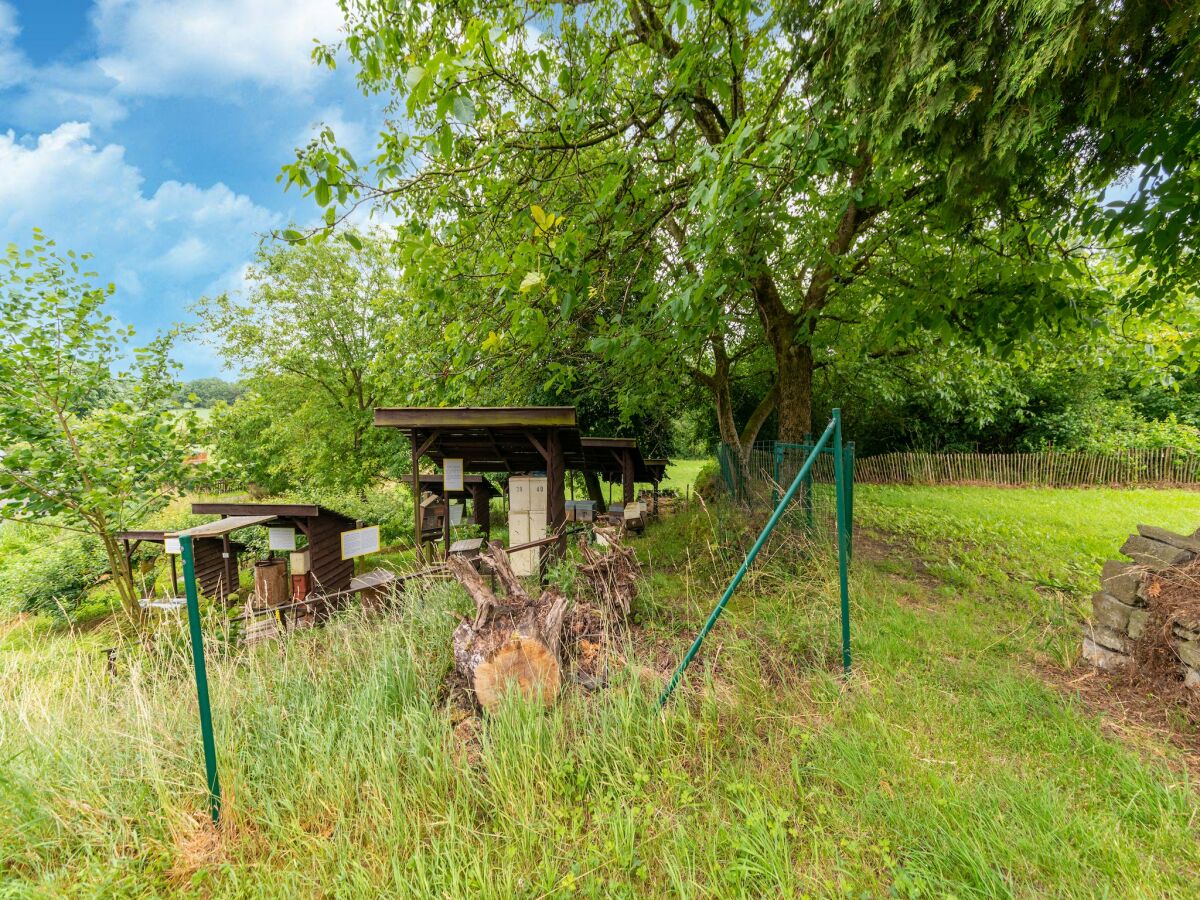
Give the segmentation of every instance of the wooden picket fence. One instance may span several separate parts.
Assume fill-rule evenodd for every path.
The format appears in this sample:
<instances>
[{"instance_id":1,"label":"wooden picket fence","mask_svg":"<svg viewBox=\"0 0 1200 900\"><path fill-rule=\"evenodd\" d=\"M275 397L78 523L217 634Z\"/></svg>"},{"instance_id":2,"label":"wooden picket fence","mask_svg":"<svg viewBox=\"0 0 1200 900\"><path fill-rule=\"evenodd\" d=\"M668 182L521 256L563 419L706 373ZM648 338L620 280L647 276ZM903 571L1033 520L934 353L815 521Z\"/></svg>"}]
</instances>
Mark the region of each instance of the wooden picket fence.
<instances>
[{"instance_id":1,"label":"wooden picket fence","mask_svg":"<svg viewBox=\"0 0 1200 900\"><path fill-rule=\"evenodd\" d=\"M1108 486L1200 487L1200 455L1178 451L1175 447L1099 453L1054 450L1028 453L962 453L896 452L856 459L853 479L858 483L943 484L985 484L989 485L1066 487Z\"/></svg>"}]
</instances>

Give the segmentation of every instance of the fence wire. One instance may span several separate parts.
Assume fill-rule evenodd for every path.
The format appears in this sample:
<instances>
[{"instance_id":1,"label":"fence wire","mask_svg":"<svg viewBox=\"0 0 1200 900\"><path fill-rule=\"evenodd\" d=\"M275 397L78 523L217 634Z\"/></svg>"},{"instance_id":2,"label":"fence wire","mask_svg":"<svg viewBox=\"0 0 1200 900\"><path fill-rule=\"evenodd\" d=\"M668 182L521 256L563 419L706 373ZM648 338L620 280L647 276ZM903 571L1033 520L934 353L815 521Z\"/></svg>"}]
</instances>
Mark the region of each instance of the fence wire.
<instances>
[{"instance_id":1,"label":"fence wire","mask_svg":"<svg viewBox=\"0 0 1200 900\"><path fill-rule=\"evenodd\" d=\"M773 441L756 443L746 455L736 446L721 444L718 449L718 460L724 485L729 497L756 513L770 513L776 506L812 451L814 442L790 443ZM836 537L837 519L834 449L828 448L819 454L810 473L783 519L790 527L801 529L815 540L832 542ZM850 532L853 520L854 445L848 442L843 450L847 485Z\"/></svg>"}]
</instances>

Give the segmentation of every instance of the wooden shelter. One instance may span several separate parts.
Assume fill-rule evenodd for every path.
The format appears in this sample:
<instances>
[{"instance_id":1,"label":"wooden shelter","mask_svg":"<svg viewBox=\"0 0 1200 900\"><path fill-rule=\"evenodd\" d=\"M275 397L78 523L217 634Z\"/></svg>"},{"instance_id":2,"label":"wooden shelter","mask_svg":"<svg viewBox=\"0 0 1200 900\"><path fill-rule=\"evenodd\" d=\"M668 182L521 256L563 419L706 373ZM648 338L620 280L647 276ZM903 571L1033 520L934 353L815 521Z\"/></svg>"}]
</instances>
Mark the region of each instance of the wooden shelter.
<instances>
[{"instance_id":1,"label":"wooden shelter","mask_svg":"<svg viewBox=\"0 0 1200 900\"><path fill-rule=\"evenodd\" d=\"M375 426L397 428L409 438L412 448L412 486L415 498L420 496L420 462L426 455L444 470L446 459L461 460L463 473L507 472L511 474L544 470L547 480L547 529L557 538L551 545L551 555L561 556L566 550L565 522L566 518L565 475L567 458L581 458L583 450L573 407L461 407L455 408L404 407L375 409ZM418 555L422 549L420 509L417 503L415 527ZM446 522L444 540L449 548L449 526Z\"/></svg>"},{"instance_id":2,"label":"wooden shelter","mask_svg":"<svg viewBox=\"0 0 1200 900\"><path fill-rule=\"evenodd\" d=\"M444 487L444 473L420 473L419 480L421 492L428 491L446 500L471 500L472 523L483 529L486 540L490 540L490 500L501 495L500 490L486 477L477 474L463 475L463 489L446 491Z\"/></svg>"},{"instance_id":3,"label":"wooden shelter","mask_svg":"<svg viewBox=\"0 0 1200 900\"><path fill-rule=\"evenodd\" d=\"M202 533L194 535L193 549L198 589L205 595L223 601L238 590L238 556L246 550L243 544L228 539L229 530L223 533ZM120 532L117 536L123 543L127 564L132 571L132 557L140 543L155 543L165 545L168 538L177 536L176 532L153 530L133 530ZM174 597L178 583L176 554L168 554L171 576L171 592Z\"/></svg>"},{"instance_id":4,"label":"wooden shelter","mask_svg":"<svg viewBox=\"0 0 1200 900\"><path fill-rule=\"evenodd\" d=\"M204 537L224 529L226 534L230 531L254 525L293 526L307 538L310 557L310 570L314 591L332 593L349 589L354 575L354 559L342 559L341 533L356 528L356 522L347 516L313 504L208 502L192 504L192 512L196 514L215 514L223 518L183 532L196 537ZM197 574L199 579L199 561L197 561Z\"/></svg>"},{"instance_id":5,"label":"wooden shelter","mask_svg":"<svg viewBox=\"0 0 1200 900\"><path fill-rule=\"evenodd\" d=\"M656 492L665 472L667 460L655 460L652 466L642 455L634 438L597 437L585 437L581 439L582 452L579 457L568 460L568 467L586 472L593 472L611 483L620 483L622 487L622 502L626 505L635 501L635 486L638 482L652 484Z\"/></svg>"}]
</instances>

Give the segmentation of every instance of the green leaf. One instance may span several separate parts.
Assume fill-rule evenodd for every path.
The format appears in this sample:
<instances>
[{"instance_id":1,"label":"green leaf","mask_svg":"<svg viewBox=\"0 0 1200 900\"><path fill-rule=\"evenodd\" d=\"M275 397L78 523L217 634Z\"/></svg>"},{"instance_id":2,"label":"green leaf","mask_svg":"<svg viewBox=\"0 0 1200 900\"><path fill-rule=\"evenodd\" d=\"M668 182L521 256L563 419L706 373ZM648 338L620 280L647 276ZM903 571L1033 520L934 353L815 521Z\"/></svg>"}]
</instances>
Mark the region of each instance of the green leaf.
<instances>
[{"instance_id":1,"label":"green leaf","mask_svg":"<svg viewBox=\"0 0 1200 900\"><path fill-rule=\"evenodd\" d=\"M464 125L470 125L474 123L476 118L476 112L474 104L471 98L465 95L459 95L453 98L452 107L452 112L455 118Z\"/></svg>"},{"instance_id":2,"label":"green leaf","mask_svg":"<svg viewBox=\"0 0 1200 900\"><path fill-rule=\"evenodd\" d=\"M534 270L527 273L522 280L519 288L521 293L528 293L543 286L547 278L542 272Z\"/></svg>"}]
</instances>

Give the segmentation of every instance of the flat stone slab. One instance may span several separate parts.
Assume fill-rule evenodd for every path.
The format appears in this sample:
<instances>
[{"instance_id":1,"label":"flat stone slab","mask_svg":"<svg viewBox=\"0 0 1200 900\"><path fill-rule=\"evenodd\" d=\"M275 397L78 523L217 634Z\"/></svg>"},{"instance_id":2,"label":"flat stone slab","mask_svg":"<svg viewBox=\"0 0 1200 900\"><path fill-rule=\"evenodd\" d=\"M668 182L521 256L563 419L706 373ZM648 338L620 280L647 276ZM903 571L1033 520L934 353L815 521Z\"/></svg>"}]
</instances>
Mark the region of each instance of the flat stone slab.
<instances>
[{"instance_id":1,"label":"flat stone slab","mask_svg":"<svg viewBox=\"0 0 1200 900\"><path fill-rule=\"evenodd\" d=\"M1099 624L1088 626L1085 630L1085 637L1102 647L1123 654L1129 654L1132 649L1132 641L1123 633L1111 628Z\"/></svg>"},{"instance_id":2,"label":"flat stone slab","mask_svg":"<svg viewBox=\"0 0 1200 900\"><path fill-rule=\"evenodd\" d=\"M1121 552L1137 562L1155 571L1160 571L1167 568L1179 565L1193 558L1193 554L1189 551L1138 535L1131 535L1121 547Z\"/></svg>"},{"instance_id":3,"label":"flat stone slab","mask_svg":"<svg viewBox=\"0 0 1200 900\"><path fill-rule=\"evenodd\" d=\"M1132 659L1127 655L1113 651L1096 643L1089 637L1085 637L1083 642L1082 655L1092 665L1102 670L1109 671L1117 671L1129 668L1132 664Z\"/></svg>"},{"instance_id":4,"label":"flat stone slab","mask_svg":"<svg viewBox=\"0 0 1200 900\"><path fill-rule=\"evenodd\" d=\"M1103 590L1121 602L1134 606L1143 605L1144 601L1138 594L1142 579L1142 572L1134 564L1112 560L1104 562L1101 575L1101 586Z\"/></svg>"},{"instance_id":5,"label":"flat stone slab","mask_svg":"<svg viewBox=\"0 0 1200 900\"><path fill-rule=\"evenodd\" d=\"M1093 619L1096 624L1127 635L1132 639L1137 640L1144 630L1149 617L1148 609L1127 605L1106 592L1099 592L1093 596Z\"/></svg>"},{"instance_id":6,"label":"flat stone slab","mask_svg":"<svg viewBox=\"0 0 1200 900\"><path fill-rule=\"evenodd\" d=\"M1192 621L1176 622L1173 627L1173 634L1177 637L1184 641L1200 641L1200 622Z\"/></svg>"},{"instance_id":7,"label":"flat stone slab","mask_svg":"<svg viewBox=\"0 0 1200 900\"><path fill-rule=\"evenodd\" d=\"M1200 670L1200 641L1188 641L1180 643L1177 647L1178 654L1183 663L1192 669L1196 669Z\"/></svg>"},{"instance_id":8,"label":"flat stone slab","mask_svg":"<svg viewBox=\"0 0 1200 900\"><path fill-rule=\"evenodd\" d=\"M1180 549L1186 550L1195 554L1200 554L1200 528L1193 535L1182 535L1157 526L1151 526L1139 524L1137 528L1139 534L1143 537Z\"/></svg>"}]
</instances>

